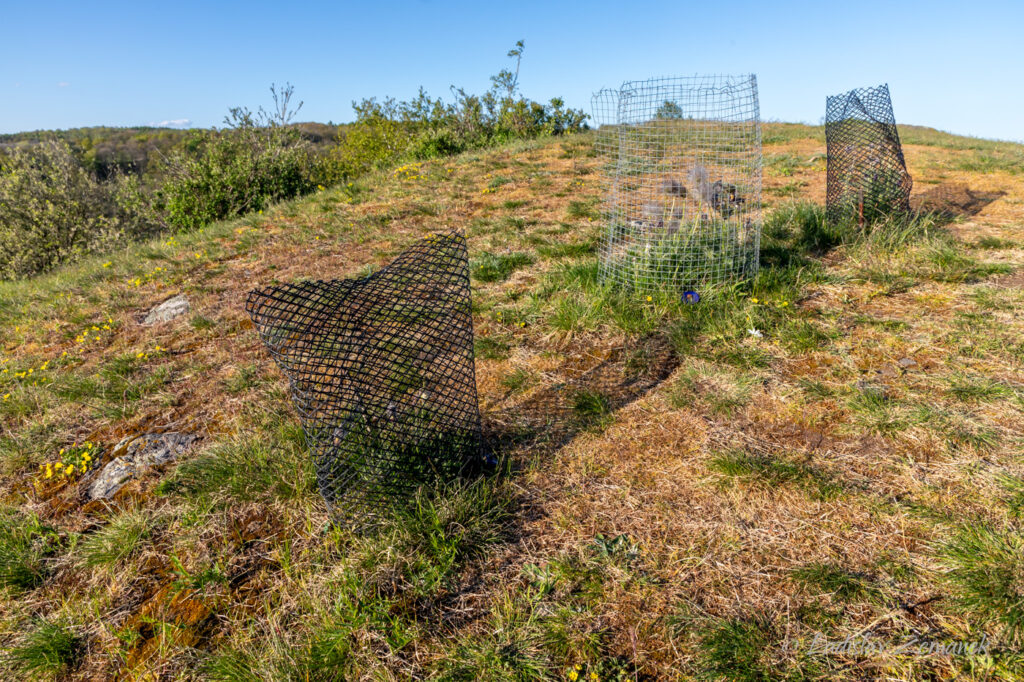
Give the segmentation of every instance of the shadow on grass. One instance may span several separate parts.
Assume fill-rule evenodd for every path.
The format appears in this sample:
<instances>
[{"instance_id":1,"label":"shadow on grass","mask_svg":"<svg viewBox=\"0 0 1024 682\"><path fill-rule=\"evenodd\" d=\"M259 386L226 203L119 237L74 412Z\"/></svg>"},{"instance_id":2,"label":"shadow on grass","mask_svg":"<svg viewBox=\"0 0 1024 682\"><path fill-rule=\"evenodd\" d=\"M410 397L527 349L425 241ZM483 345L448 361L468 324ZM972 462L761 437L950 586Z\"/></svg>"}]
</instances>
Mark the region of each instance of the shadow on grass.
<instances>
[{"instance_id":1,"label":"shadow on grass","mask_svg":"<svg viewBox=\"0 0 1024 682\"><path fill-rule=\"evenodd\" d=\"M544 384L521 391L513 389L483 412L485 447L492 458L514 469L521 456L548 457L585 430L599 429L610 423L615 412L647 394L669 376L680 362L670 342L660 335L640 340L630 347L605 349L572 348L566 352L566 358L554 371L546 372Z\"/></svg>"},{"instance_id":2,"label":"shadow on grass","mask_svg":"<svg viewBox=\"0 0 1024 682\"><path fill-rule=\"evenodd\" d=\"M911 197L911 207L914 212L921 214L934 214L942 220L948 222L956 219L976 216L990 204L1006 195L1006 191L986 192L971 190L966 183L947 182L935 186L927 191Z\"/></svg>"}]
</instances>

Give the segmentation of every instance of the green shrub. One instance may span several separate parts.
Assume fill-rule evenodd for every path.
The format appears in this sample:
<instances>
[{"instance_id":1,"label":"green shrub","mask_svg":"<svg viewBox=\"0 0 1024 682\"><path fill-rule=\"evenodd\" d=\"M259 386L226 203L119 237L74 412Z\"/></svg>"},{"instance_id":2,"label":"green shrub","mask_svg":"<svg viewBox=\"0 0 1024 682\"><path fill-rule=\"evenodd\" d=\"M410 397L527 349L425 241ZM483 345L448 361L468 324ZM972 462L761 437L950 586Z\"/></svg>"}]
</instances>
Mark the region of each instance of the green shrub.
<instances>
[{"instance_id":1,"label":"green shrub","mask_svg":"<svg viewBox=\"0 0 1024 682\"><path fill-rule=\"evenodd\" d=\"M102 250L128 237L143 236L156 227L156 221L146 208L137 180L117 174L110 180L101 182L78 162L65 142L47 140L35 145L16 149L0 161L0 279L14 279L42 272L91 252Z\"/></svg>"},{"instance_id":2,"label":"green shrub","mask_svg":"<svg viewBox=\"0 0 1024 682\"><path fill-rule=\"evenodd\" d=\"M482 96L472 95L461 88L453 88L454 102L430 98L421 87L416 98L406 101L366 99L353 105L357 120L338 135L338 145L330 153L324 165L324 175L332 182L349 179L404 158L420 160L452 155L468 150L482 148L513 140L577 132L584 129L587 116L582 110L566 108L563 99L555 98L544 104L523 97L518 91L518 71L524 45L520 40L507 56L515 59L515 71L503 70L491 78L493 87Z\"/></svg>"},{"instance_id":3,"label":"green shrub","mask_svg":"<svg viewBox=\"0 0 1024 682\"><path fill-rule=\"evenodd\" d=\"M194 229L215 221L261 210L274 202L290 198L312 191L317 184L314 174L316 168L309 143L303 139L298 130L253 114L244 108L233 108L226 120L228 129L193 132L183 148L166 159L161 170L167 179L156 195L158 206L164 209L169 224L180 229Z\"/></svg>"}]
</instances>

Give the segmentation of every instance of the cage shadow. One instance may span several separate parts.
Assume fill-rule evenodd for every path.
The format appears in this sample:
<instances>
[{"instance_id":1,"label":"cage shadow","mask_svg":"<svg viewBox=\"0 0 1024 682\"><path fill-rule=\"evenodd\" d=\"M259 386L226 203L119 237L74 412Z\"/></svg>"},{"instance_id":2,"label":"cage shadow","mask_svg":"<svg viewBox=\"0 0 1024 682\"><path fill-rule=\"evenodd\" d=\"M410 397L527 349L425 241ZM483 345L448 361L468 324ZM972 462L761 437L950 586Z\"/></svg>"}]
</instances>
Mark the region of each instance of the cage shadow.
<instances>
[{"instance_id":1,"label":"cage shadow","mask_svg":"<svg viewBox=\"0 0 1024 682\"><path fill-rule=\"evenodd\" d=\"M568 358L553 370L545 371L539 384L521 392L511 391L482 411L484 446L491 462L507 462L514 469L519 455L546 456L553 454L583 431L606 424L613 414L653 390L679 366L679 358L668 341L660 337L649 337L632 348L594 349L570 349Z\"/></svg>"},{"instance_id":2,"label":"cage shadow","mask_svg":"<svg viewBox=\"0 0 1024 682\"><path fill-rule=\"evenodd\" d=\"M911 197L910 204L913 211L919 214L933 214L943 220L949 221L976 216L989 205L1007 195L1006 191L985 192L973 190L965 183L950 182L940 184L926 191Z\"/></svg>"}]
</instances>

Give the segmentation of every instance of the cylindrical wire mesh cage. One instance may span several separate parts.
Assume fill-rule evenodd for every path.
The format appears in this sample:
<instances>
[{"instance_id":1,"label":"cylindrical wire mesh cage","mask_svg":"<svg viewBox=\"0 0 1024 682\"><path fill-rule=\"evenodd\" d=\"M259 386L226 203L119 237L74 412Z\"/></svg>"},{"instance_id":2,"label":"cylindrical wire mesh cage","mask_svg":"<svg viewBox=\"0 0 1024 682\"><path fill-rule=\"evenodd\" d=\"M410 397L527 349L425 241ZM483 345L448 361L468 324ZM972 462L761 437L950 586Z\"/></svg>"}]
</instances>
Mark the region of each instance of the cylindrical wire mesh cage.
<instances>
[{"instance_id":1,"label":"cylindrical wire mesh cage","mask_svg":"<svg viewBox=\"0 0 1024 682\"><path fill-rule=\"evenodd\" d=\"M602 279L630 288L648 290L661 288L688 289L754 276L758 266L761 226L762 149L756 76L748 75L678 77L626 82L619 90L601 90L592 97L593 117L597 127L596 147L604 157L604 207L605 227L600 268Z\"/></svg>"},{"instance_id":2,"label":"cylindrical wire mesh cage","mask_svg":"<svg viewBox=\"0 0 1024 682\"><path fill-rule=\"evenodd\" d=\"M855 89L826 99L827 179L827 212L831 222L854 218L862 223L892 214L908 212L912 180L907 170L898 133L888 85L883 86Z\"/></svg>"}]
</instances>

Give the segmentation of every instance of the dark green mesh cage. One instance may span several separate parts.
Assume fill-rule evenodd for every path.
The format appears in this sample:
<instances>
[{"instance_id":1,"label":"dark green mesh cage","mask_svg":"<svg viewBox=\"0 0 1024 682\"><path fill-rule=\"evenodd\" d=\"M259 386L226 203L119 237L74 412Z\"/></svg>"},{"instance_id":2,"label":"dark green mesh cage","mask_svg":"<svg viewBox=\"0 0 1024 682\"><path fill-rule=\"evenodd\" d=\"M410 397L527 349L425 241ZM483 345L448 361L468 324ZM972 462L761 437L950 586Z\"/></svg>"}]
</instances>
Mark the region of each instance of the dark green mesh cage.
<instances>
[{"instance_id":1,"label":"dark green mesh cage","mask_svg":"<svg viewBox=\"0 0 1024 682\"><path fill-rule=\"evenodd\" d=\"M827 164L827 212L830 221L854 219L861 223L889 215L908 211L912 182L907 170L893 112L888 85L858 89L839 95L827 97L826 116Z\"/></svg>"},{"instance_id":2,"label":"dark green mesh cage","mask_svg":"<svg viewBox=\"0 0 1024 682\"><path fill-rule=\"evenodd\" d=\"M460 475L481 457L481 420L477 401L473 349L473 334L466 240L461 234L429 236L398 256L391 264L364 278L302 282L255 290L249 294L246 307L264 344L289 380L293 399L312 451L320 491L332 510L345 516L373 515L406 502L419 486Z\"/></svg>"}]
</instances>

